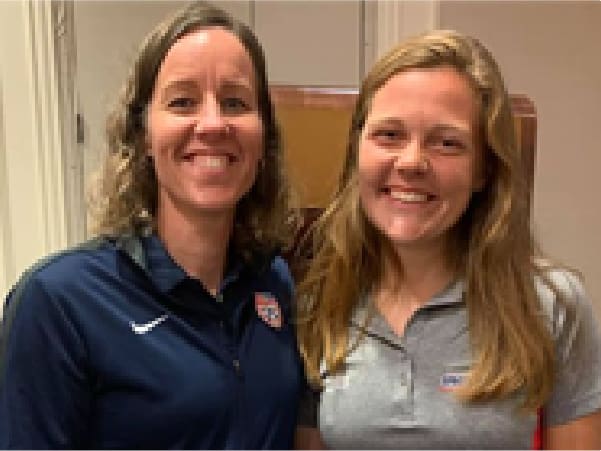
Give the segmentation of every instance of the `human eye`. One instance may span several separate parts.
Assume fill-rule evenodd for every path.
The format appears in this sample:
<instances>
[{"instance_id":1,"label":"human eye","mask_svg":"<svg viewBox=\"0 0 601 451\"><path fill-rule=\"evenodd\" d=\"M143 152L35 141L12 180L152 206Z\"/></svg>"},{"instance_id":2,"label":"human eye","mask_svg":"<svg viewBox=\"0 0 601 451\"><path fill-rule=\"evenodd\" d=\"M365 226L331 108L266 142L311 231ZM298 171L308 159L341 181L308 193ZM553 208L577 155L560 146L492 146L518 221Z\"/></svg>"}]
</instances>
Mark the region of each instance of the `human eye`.
<instances>
[{"instance_id":1,"label":"human eye","mask_svg":"<svg viewBox=\"0 0 601 451\"><path fill-rule=\"evenodd\" d=\"M442 147L447 148L454 148L461 149L465 147L464 144L461 140L454 138L442 138L441 143Z\"/></svg>"},{"instance_id":2,"label":"human eye","mask_svg":"<svg viewBox=\"0 0 601 451\"><path fill-rule=\"evenodd\" d=\"M194 99L190 97L181 96L177 96L168 100L167 105L169 109L180 111L188 111L195 107L196 103Z\"/></svg>"},{"instance_id":3,"label":"human eye","mask_svg":"<svg viewBox=\"0 0 601 451\"><path fill-rule=\"evenodd\" d=\"M374 132L374 136L385 139L397 139L400 137L400 133L396 130L390 129L379 129Z\"/></svg>"},{"instance_id":4,"label":"human eye","mask_svg":"<svg viewBox=\"0 0 601 451\"><path fill-rule=\"evenodd\" d=\"M250 107L249 103L244 99L240 97L230 96L232 97L226 97L222 100L221 105L224 113L228 114L240 113L248 111Z\"/></svg>"},{"instance_id":5,"label":"human eye","mask_svg":"<svg viewBox=\"0 0 601 451\"><path fill-rule=\"evenodd\" d=\"M371 140L377 144L384 147L395 146L400 145L404 139L404 135L403 130L396 127L384 126L380 126L373 129L370 134Z\"/></svg>"},{"instance_id":6,"label":"human eye","mask_svg":"<svg viewBox=\"0 0 601 451\"><path fill-rule=\"evenodd\" d=\"M458 153L464 151L467 147L467 145L463 139L457 137L451 136L445 136L441 135L434 138L433 141L434 147L444 153Z\"/></svg>"}]
</instances>

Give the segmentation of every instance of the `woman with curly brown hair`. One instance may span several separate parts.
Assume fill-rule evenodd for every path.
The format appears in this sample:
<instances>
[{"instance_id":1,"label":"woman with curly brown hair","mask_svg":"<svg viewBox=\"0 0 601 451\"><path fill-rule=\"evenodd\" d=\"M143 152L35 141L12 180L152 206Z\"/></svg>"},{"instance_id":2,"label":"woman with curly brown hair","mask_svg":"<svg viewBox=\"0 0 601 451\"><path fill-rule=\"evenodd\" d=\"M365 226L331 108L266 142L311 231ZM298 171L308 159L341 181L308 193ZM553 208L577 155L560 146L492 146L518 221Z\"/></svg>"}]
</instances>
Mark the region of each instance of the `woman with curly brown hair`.
<instances>
[{"instance_id":1,"label":"woman with curly brown hair","mask_svg":"<svg viewBox=\"0 0 601 451\"><path fill-rule=\"evenodd\" d=\"M314 257L299 290L297 331L306 371L317 393L304 404L299 447L446 449L529 449L538 418L543 418L543 445L552 448L601 448L601 335L591 307L575 274L551 264L537 252L530 229L526 174L516 140L509 98L495 60L477 40L451 31L434 31L402 43L377 62L363 82L352 121L344 171L338 194L315 228Z\"/></svg>"},{"instance_id":2,"label":"woman with curly brown hair","mask_svg":"<svg viewBox=\"0 0 601 451\"><path fill-rule=\"evenodd\" d=\"M292 283L286 263L278 256L293 225L287 186L283 173L280 140L269 93L263 51L251 30L216 7L196 2L159 25L144 42L108 126L109 152L93 210L97 239L44 260L25 273L9 295L3 322L0 377L0 448L104 448L283 449L292 446L297 400L304 379L289 318Z\"/></svg>"}]
</instances>

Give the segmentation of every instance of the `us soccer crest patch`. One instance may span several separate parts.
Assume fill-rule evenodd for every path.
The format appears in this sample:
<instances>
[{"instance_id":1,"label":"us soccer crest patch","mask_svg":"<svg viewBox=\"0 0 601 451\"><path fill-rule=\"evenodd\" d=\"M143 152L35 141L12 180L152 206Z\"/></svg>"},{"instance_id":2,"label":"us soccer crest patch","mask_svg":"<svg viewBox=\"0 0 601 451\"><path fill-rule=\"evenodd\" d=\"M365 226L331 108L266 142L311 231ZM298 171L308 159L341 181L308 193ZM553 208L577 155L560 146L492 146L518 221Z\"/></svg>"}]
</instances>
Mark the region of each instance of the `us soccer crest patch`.
<instances>
[{"instance_id":1,"label":"us soccer crest patch","mask_svg":"<svg viewBox=\"0 0 601 451\"><path fill-rule=\"evenodd\" d=\"M260 293L255 293L255 308L258 315L266 324L275 329L280 329L282 325L282 314L280 306L277 300L273 294L264 292Z\"/></svg>"}]
</instances>

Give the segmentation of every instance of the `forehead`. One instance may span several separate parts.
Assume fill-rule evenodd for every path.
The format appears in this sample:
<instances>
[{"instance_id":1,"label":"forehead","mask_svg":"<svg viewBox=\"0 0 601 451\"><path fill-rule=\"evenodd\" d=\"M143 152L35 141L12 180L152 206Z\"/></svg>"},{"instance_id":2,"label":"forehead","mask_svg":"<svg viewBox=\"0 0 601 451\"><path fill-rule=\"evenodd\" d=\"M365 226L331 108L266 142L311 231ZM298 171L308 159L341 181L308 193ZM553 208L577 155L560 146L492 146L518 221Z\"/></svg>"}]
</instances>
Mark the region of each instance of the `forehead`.
<instances>
[{"instance_id":1,"label":"forehead","mask_svg":"<svg viewBox=\"0 0 601 451\"><path fill-rule=\"evenodd\" d=\"M166 81L175 78L187 77L209 73L216 73L221 77L229 77L254 79L254 67L249 53L235 34L223 28L214 27L197 30L186 34L176 41L167 52L157 74L157 82Z\"/></svg>"},{"instance_id":2,"label":"forehead","mask_svg":"<svg viewBox=\"0 0 601 451\"><path fill-rule=\"evenodd\" d=\"M451 114L470 121L476 118L478 105L476 99L475 93L468 78L451 67L439 67L437 68L423 68L409 69L398 73L389 78L383 85L374 92L369 115L409 113L414 113L418 112L427 115L447 115Z\"/></svg>"}]
</instances>

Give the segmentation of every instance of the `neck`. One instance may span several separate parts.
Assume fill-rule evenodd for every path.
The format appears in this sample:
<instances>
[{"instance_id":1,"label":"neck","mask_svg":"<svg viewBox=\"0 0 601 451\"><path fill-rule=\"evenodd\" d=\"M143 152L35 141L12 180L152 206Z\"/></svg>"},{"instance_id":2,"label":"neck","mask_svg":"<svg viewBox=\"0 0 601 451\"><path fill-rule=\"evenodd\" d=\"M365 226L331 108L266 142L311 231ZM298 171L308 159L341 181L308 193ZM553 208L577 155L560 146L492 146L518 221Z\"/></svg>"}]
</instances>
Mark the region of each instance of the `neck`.
<instances>
[{"instance_id":1,"label":"neck","mask_svg":"<svg viewBox=\"0 0 601 451\"><path fill-rule=\"evenodd\" d=\"M432 297L444 289L452 280L455 276L455 271L451 268L445 255L445 247L440 245L415 248L390 248L385 252L382 279L380 285L380 291L393 295L392 297L401 301L410 303L418 307L424 304Z\"/></svg>"},{"instance_id":2,"label":"neck","mask_svg":"<svg viewBox=\"0 0 601 451\"><path fill-rule=\"evenodd\" d=\"M208 291L215 295L220 287L225 267L229 240L232 231L234 211L214 213L190 215L170 206L160 204L157 216L157 231L168 252L175 261L188 275L201 281Z\"/></svg>"}]
</instances>

